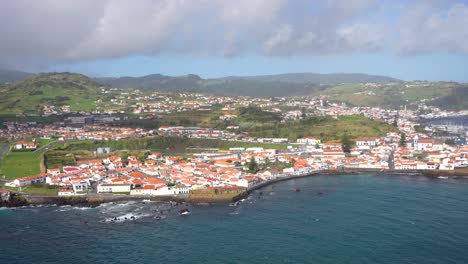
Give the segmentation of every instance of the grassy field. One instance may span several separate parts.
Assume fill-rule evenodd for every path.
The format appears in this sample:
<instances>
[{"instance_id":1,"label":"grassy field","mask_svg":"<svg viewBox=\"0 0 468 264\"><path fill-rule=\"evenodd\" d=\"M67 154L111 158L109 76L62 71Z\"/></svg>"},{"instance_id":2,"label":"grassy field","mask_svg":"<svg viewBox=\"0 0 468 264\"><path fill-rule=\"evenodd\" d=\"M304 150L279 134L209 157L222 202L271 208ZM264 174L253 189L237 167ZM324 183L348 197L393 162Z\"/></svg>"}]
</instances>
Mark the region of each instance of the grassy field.
<instances>
[{"instance_id":1,"label":"grassy field","mask_svg":"<svg viewBox=\"0 0 468 264\"><path fill-rule=\"evenodd\" d=\"M43 184L35 184L37 185L32 185L25 187L22 188L21 192L27 193L30 194L41 194L52 195L57 194L59 190L57 186L50 186ZM4 186L2 186L2 188L11 190L12 191L18 191L18 188L14 187Z\"/></svg>"},{"instance_id":2,"label":"grassy field","mask_svg":"<svg viewBox=\"0 0 468 264\"><path fill-rule=\"evenodd\" d=\"M1 171L2 175L4 175L6 179L13 179L26 176L37 174L41 172L41 168L40 164L42 161L42 157L41 153L27 152L11 152L4 155L2 162Z\"/></svg>"},{"instance_id":3,"label":"grassy field","mask_svg":"<svg viewBox=\"0 0 468 264\"><path fill-rule=\"evenodd\" d=\"M336 119L329 117L314 117L303 120L291 121L283 123L257 125L249 130L249 132L252 136L261 137L286 137L292 140L307 136L313 136L319 138L323 141L334 140L340 140L344 134L348 134L351 139L361 137L377 137L391 131L396 131L396 128L390 125L377 121L371 120L363 116L354 115L356 116L343 116Z\"/></svg>"},{"instance_id":4,"label":"grassy field","mask_svg":"<svg viewBox=\"0 0 468 264\"><path fill-rule=\"evenodd\" d=\"M52 142L56 141L56 139L48 139L40 138L36 138L36 142L40 148L41 147L42 147Z\"/></svg>"},{"instance_id":5,"label":"grassy field","mask_svg":"<svg viewBox=\"0 0 468 264\"><path fill-rule=\"evenodd\" d=\"M152 137L154 138L128 139L116 141L94 141L90 140L78 141L68 141L61 145L56 146L53 151L64 151L59 154L62 155L67 153L65 152L80 151L92 151L99 147L110 147L116 150L151 150L163 152L174 150L181 152L184 152L186 148L193 147L200 147L226 149L233 147L253 147L257 146L267 148L271 148L286 149L286 144L253 143L237 142L214 139L203 139L174 137ZM49 150L46 155L50 152Z\"/></svg>"}]
</instances>

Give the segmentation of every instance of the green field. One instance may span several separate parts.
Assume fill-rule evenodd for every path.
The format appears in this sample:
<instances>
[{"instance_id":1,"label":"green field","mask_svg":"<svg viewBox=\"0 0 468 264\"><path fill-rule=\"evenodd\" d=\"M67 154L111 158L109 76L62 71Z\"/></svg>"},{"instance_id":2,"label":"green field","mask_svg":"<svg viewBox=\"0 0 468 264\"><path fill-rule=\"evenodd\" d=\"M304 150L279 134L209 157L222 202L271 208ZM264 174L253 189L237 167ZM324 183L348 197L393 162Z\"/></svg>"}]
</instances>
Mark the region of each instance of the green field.
<instances>
[{"instance_id":1,"label":"green field","mask_svg":"<svg viewBox=\"0 0 468 264\"><path fill-rule=\"evenodd\" d=\"M292 140L307 136L313 136L322 140L323 141L336 140L340 140L344 134L348 134L351 139L361 137L376 137L381 136L388 132L397 131L396 128L383 122L371 120L363 116L355 115L353 116L341 116L336 119L329 117L313 117L302 120L290 121L282 123L257 124L256 126L249 128L249 134L256 137L286 137Z\"/></svg>"},{"instance_id":2,"label":"green field","mask_svg":"<svg viewBox=\"0 0 468 264\"><path fill-rule=\"evenodd\" d=\"M58 187L56 186L51 186L43 184L35 184L33 185L28 186L22 188L21 191L22 192L30 194L39 194L54 195L58 193ZM11 190L12 191L19 191L19 188L6 186L2 186L2 188Z\"/></svg>"},{"instance_id":3,"label":"green field","mask_svg":"<svg viewBox=\"0 0 468 264\"><path fill-rule=\"evenodd\" d=\"M86 151L93 151L98 147L110 147L116 150L149 150L168 153L175 152L179 153L184 152L186 148L193 147L200 147L226 149L234 147L260 147L269 148L286 149L287 145L285 144L257 143L236 142L217 139L202 139L178 137L154 137L150 138L127 139L116 141L95 141L91 140L75 141L68 141L60 145L56 145L53 150L49 150L45 155L48 157L49 153L56 157L65 155L72 152L74 156L77 156L77 151L85 152Z\"/></svg>"},{"instance_id":4,"label":"green field","mask_svg":"<svg viewBox=\"0 0 468 264\"><path fill-rule=\"evenodd\" d=\"M41 167L42 157L41 153L27 152L10 152L5 154L2 161L1 174L5 176L6 179L13 179L26 176L38 174L41 172Z\"/></svg>"}]
</instances>

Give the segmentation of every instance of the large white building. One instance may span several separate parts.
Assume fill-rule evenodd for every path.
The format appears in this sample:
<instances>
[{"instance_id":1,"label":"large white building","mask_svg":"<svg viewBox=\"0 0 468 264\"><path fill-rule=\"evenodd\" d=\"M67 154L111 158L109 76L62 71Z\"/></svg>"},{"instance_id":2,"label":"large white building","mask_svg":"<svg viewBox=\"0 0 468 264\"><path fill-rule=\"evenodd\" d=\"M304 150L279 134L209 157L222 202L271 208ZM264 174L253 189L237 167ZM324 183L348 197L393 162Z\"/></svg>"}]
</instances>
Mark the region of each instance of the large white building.
<instances>
[{"instance_id":1,"label":"large white building","mask_svg":"<svg viewBox=\"0 0 468 264\"><path fill-rule=\"evenodd\" d=\"M376 139L368 138L360 138L356 140L356 145L359 150L369 150L373 148L377 145L377 143Z\"/></svg>"},{"instance_id":2,"label":"large white building","mask_svg":"<svg viewBox=\"0 0 468 264\"><path fill-rule=\"evenodd\" d=\"M131 185L129 184L99 184L97 188L97 192L100 193L129 193L131 190Z\"/></svg>"}]
</instances>

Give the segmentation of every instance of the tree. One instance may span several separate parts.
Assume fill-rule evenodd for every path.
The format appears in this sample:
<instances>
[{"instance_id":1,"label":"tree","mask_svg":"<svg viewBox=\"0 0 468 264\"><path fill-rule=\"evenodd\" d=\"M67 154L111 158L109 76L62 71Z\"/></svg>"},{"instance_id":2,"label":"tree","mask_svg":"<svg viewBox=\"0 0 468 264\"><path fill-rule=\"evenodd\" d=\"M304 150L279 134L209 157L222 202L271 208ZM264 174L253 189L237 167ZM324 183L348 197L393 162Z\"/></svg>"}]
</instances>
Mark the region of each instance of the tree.
<instances>
[{"instance_id":1,"label":"tree","mask_svg":"<svg viewBox=\"0 0 468 264\"><path fill-rule=\"evenodd\" d=\"M353 142L349 139L349 135L346 133L345 133L342 138L341 140L343 151L347 153L350 153L352 146Z\"/></svg>"},{"instance_id":2,"label":"tree","mask_svg":"<svg viewBox=\"0 0 468 264\"><path fill-rule=\"evenodd\" d=\"M252 172L257 172L258 170L258 165L256 161L255 160L254 156L252 155L251 159L248 165L248 169Z\"/></svg>"},{"instance_id":3,"label":"tree","mask_svg":"<svg viewBox=\"0 0 468 264\"><path fill-rule=\"evenodd\" d=\"M401 147L405 146L406 140L406 135L403 133L401 133L400 136L399 146L401 146Z\"/></svg>"},{"instance_id":4,"label":"tree","mask_svg":"<svg viewBox=\"0 0 468 264\"><path fill-rule=\"evenodd\" d=\"M445 142L445 144L450 145L456 145L456 143L454 139L446 139Z\"/></svg>"},{"instance_id":5,"label":"tree","mask_svg":"<svg viewBox=\"0 0 468 264\"><path fill-rule=\"evenodd\" d=\"M304 119L306 118L306 109L307 108L303 107L301 109L301 118Z\"/></svg>"}]
</instances>

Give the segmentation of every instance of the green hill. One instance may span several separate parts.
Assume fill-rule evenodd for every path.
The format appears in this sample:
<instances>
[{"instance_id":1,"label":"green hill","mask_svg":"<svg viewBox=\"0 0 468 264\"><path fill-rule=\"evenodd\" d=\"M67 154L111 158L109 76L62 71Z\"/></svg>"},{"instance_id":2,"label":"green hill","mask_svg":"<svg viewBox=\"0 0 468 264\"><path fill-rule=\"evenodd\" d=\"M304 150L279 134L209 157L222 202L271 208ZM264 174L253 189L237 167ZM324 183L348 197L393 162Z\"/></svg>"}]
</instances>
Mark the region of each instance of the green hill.
<instances>
[{"instance_id":1,"label":"green hill","mask_svg":"<svg viewBox=\"0 0 468 264\"><path fill-rule=\"evenodd\" d=\"M428 105L432 105L442 108L440 109L457 110L468 109L468 85L450 82L408 82L404 83L385 83L377 85L355 84L344 84L330 87L312 95L327 95L331 101L345 102L351 105L358 106L380 106L396 108L402 106L415 107L419 101L424 100Z\"/></svg>"},{"instance_id":2,"label":"green hill","mask_svg":"<svg viewBox=\"0 0 468 264\"><path fill-rule=\"evenodd\" d=\"M95 81L83 75L74 73L45 73L31 76L22 81L11 83L0 84L0 91L2 95L0 99L0 113L4 114L33 113L37 113L44 106L50 106L61 107L65 105L69 105L72 111L89 111L95 108L94 102L99 94L99 84Z\"/></svg>"},{"instance_id":3,"label":"green hill","mask_svg":"<svg viewBox=\"0 0 468 264\"><path fill-rule=\"evenodd\" d=\"M95 100L102 97L99 88L101 84L114 87L139 89L144 92L159 91L172 92L176 91L195 92L215 95L238 96L266 97L309 96L327 96L330 101L344 102L356 106L381 106L395 108L405 106L414 108L422 99L429 105L437 106L443 109L460 110L468 108L468 84L462 84L451 82L402 82L388 77L354 74L323 75L305 74L292 74L245 77L229 77L217 79L203 79L196 75L187 75L174 77L157 74L139 77L103 78L92 79L80 74L72 73L45 73L32 75L21 81L10 83L0 83L0 114L37 113L46 106L53 106L57 109L69 104L71 111L90 111L96 109ZM308 81L324 79L326 82L335 77L338 84L316 84ZM372 83L353 83L362 80L376 81ZM350 83L338 83L338 81L347 81Z\"/></svg>"}]
</instances>

